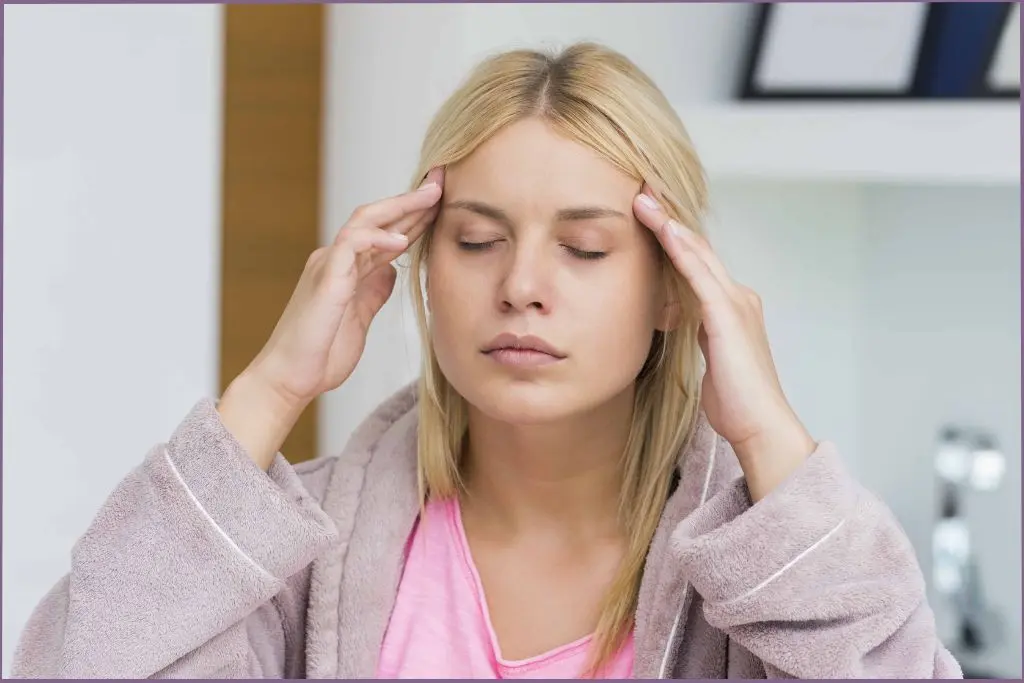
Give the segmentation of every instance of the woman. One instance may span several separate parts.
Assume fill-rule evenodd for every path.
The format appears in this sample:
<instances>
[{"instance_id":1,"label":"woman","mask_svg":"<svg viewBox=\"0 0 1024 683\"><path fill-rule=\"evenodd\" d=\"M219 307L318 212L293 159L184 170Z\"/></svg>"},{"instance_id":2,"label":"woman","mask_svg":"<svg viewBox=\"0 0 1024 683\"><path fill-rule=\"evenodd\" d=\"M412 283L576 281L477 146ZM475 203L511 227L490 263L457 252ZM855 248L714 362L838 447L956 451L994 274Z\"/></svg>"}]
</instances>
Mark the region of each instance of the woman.
<instances>
[{"instance_id":1,"label":"woman","mask_svg":"<svg viewBox=\"0 0 1024 683\"><path fill-rule=\"evenodd\" d=\"M832 445L814 441L788 404L776 376L756 295L732 280L699 231L707 200L702 170L680 122L656 87L624 57L593 44L579 44L554 57L527 51L508 52L483 62L438 113L426 137L415 191L358 208L332 245L314 252L269 343L217 402L201 400L173 434L119 485L74 550L72 569L35 611L15 657L14 675L80 677L699 677L961 677L959 666L938 641L913 550L886 507L848 478ZM407 249L423 344L423 377L374 411L340 456L291 467L277 452L299 415L317 395L342 385L361 356L368 325L393 290L396 273L390 262Z\"/></svg>"}]
</instances>

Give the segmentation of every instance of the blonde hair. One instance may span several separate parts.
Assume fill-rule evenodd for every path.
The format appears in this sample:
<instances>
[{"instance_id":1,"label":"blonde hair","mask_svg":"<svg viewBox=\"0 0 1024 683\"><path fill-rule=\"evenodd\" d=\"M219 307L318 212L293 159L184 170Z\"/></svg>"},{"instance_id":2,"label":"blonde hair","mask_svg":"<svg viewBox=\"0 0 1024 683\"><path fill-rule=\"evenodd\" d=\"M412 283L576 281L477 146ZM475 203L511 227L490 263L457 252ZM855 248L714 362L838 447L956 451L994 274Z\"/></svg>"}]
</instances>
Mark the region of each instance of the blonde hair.
<instances>
[{"instance_id":1,"label":"blonde hair","mask_svg":"<svg viewBox=\"0 0 1024 683\"><path fill-rule=\"evenodd\" d=\"M513 50L483 60L442 106L427 131L413 185L419 184L431 168L457 163L506 126L529 117L540 117L562 135L594 150L625 173L650 185L668 214L700 232L708 198L704 173L682 123L655 84L629 60L611 49L592 43L578 43L554 55L532 50ZM692 431L697 417L700 361L695 300L687 284L658 249L665 281L681 310L680 324L668 332L655 332L649 356L637 379L632 423L624 455L619 513L628 547L600 610L589 672L593 675L612 657L631 630L647 553L665 505L678 454ZM448 498L461 492L460 461L467 424L467 404L442 374L432 347L424 295L423 266L430 254L430 231L410 249L410 285L422 343L422 374L419 381L418 474L421 506L431 497Z\"/></svg>"}]
</instances>

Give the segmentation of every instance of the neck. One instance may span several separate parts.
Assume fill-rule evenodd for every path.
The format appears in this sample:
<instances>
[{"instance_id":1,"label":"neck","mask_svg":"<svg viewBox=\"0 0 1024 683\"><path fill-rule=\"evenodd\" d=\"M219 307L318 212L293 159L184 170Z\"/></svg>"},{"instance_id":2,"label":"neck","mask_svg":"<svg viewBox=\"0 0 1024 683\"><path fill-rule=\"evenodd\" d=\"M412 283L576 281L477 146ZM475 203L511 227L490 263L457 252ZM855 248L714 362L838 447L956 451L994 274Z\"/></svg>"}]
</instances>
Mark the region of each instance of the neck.
<instances>
[{"instance_id":1,"label":"neck","mask_svg":"<svg viewBox=\"0 0 1024 683\"><path fill-rule=\"evenodd\" d=\"M494 420L471 407L469 417L469 436L463 462L466 497L462 504L478 521L486 523L495 533L513 537L524 530L549 532L557 535L570 534L576 538L620 536L621 532L618 511L623 455L629 433L633 406L633 393L632 388L592 411L553 423L538 425L516 425Z\"/></svg>"}]
</instances>

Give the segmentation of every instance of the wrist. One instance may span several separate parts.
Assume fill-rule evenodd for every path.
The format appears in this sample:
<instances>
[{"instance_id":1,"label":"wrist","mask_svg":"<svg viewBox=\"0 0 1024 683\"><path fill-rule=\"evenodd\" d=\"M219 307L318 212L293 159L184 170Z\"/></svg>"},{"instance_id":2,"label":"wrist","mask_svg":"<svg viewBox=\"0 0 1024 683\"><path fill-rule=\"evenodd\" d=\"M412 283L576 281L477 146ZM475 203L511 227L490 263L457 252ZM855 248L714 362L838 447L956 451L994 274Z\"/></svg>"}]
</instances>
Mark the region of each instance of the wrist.
<instances>
[{"instance_id":1,"label":"wrist","mask_svg":"<svg viewBox=\"0 0 1024 683\"><path fill-rule=\"evenodd\" d=\"M758 502L793 474L817 448L817 444L804 427L795 418L740 443L732 444L744 474L752 502Z\"/></svg>"},{"instance_id":2,"label":"wrist","mask_svg":"<svg viewBox=\"0 0 1024 683\"><path fill-rule=\"evenodd\" d=\"M248 369L232 381L218 403L217 409L224 425L261 469L267 470L308 404L282 394L275 390L256 373Z\"/></svg>"}]
</instances>

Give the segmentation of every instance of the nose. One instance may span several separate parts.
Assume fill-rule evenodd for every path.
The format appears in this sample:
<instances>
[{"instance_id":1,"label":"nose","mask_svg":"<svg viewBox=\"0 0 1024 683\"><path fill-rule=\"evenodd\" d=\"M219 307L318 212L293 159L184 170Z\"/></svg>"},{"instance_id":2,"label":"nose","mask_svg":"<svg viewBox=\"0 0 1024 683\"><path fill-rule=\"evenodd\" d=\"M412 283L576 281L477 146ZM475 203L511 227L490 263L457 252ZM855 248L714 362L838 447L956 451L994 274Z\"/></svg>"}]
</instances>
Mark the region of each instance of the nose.
<instances>
[{"instance_id":1,"label":"nose","mask_svg":"<svg viewBox=\"0 0 1024 683\"><path fill-rule=\"evenodd\" d=\"M539 244L533 245L520 241L513 244L513 248L508 250L498 294L500 307L503 312L525 312L532 309L544 313L549 312L551 303L550 280L555 264L547 262L543 245Z\"/></svg>"}]
</instances>

